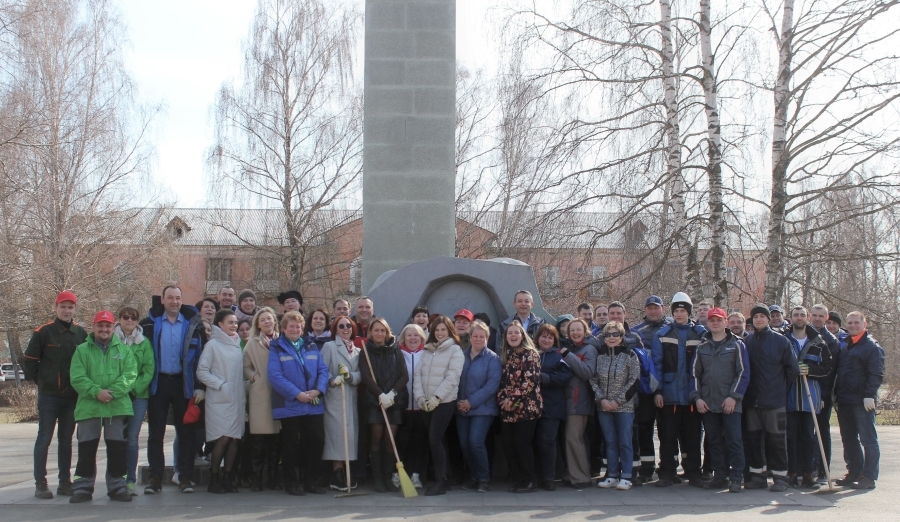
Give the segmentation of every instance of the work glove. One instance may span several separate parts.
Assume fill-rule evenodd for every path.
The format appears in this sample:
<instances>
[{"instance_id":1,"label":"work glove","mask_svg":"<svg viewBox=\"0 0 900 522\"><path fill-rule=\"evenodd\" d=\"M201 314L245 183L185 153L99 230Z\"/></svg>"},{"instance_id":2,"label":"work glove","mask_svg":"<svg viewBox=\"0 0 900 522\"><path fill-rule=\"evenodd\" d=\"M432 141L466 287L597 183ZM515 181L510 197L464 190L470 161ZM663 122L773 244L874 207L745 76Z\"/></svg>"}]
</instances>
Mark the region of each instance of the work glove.
<instances>
[{"instance_id":1,"label":"work glove","mask_svg":"<svg viewBox=\"0 0 900 522\"><path fill-rule=\"evenodd\" d=\"M428 399L425 403L425 410L429 412L434 410L440 403L440 399L439 398L435 396Z\"/></svg>"},{"instance_id":2,"label":"work glove","mask_svg":"<svg viewBox=\"0 0 900 522\"><path fill-rule=\"evenodd\" d=\"M425 410L426 406L426 401L424 397L419 397L417 400L417 406L418 404L420 410Z\"/></svg>"},{"instance_id":3,"label":"work glove","mask_svg":"<svg viewBox=\"0 0 900 522\"><path fill-rule=\"evenodd\" d=\"M864 406L866 410L866 411L870 411L875 410L876 406L875 399L873 398L864 398Z\"/></svg>"},{"instance_id":4,"label":"work glove","mask_svg":"<svg viewBox=\"0 0 900 522\"><path fill-rule=\"evenodd\" d=\"M339 367L339 374L345 381L349 381L350 379L350 374L348 369L344 364L340 364Z\"/></svg>"},{"instance_id":5,"label":"work glove","mask_svg":"<svg viewBox=\"0 0 900 522\"><path fill-rule=\"evenodd\" d=\"M379 397L379 401L382 407L386 409L391 407L394 402L393 398L395 394L393 391L389 393L382 393Z\"/></svg>"},{"instance_id":6,"label":"work glove","mask_svg":"<svg viewBox=\"0 0 900 522\"><path fill-rule=\"evenodd\" d=\"M193 396L195 405L196 404L198 404L205 400L205 391L200 389L196 389L198 390L194 390Z\"/></svg>"},{"instance_id":7,"label":"work glove","mask_svg":"<svg viewBox=\"0 0 900 522\"><path fill-rule=\"evenodd\" d=\"M314 405L315 406L320 404L321 402L321 398L318 396L317 396L310 400L310 404Z\"/></svg>"},{"instance_id":8,"label":"work glove","mask_svg":"<svg viewBox=\"0 0 900 522\"><path fill-rule=\"evenodd\" d=\"M799 363L800 375L803 376L807 376L809 372L809 367L807 364L803 363Z\"/></svg>"},{"instance_id":9,"label":"work glove","mask_svg":"<svg viewBox=\"0 0 900 522\"><path fill-rule=\"evenodd\" d=\"M332 386L339 386L343 385L345 380L343 376L339 375L334 378L332 382Z\"/></svg>"}]
</instances>

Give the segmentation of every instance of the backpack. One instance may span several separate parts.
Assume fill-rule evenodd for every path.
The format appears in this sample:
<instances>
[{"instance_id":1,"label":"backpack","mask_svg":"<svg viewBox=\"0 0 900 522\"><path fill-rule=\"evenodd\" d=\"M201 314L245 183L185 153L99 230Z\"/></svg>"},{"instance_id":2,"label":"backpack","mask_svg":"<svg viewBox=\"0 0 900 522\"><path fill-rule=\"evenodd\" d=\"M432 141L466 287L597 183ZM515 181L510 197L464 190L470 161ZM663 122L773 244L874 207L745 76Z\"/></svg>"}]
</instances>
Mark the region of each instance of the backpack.
<instances>
[{"instance_id":1,"label":"backpack","mask_svg":"<svg viewBox=\"0 0 900 522\"><path fill-rule=\"evenodd\" d=\"M637 355L641 365L641 369L638 392L647 395L653 394L660 386L660 380L655 365L649 352L643 348L632 348L633 352Z\"/></svg>"}]
</instances>

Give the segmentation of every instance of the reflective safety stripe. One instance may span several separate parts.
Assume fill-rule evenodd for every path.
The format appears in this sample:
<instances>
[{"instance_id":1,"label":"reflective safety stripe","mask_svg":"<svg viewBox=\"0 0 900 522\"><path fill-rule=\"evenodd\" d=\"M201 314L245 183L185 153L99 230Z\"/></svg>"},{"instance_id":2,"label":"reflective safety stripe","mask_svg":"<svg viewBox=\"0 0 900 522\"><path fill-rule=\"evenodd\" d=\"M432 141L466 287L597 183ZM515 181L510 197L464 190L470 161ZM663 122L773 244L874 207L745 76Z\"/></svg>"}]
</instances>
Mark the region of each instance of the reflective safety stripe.
<instances>
[{"instance_id":1,"label":"reflective safety stripe","mask_svg":"<svg viewBox=\"0 0 900 522\"><path fill-rule=\"evenodd\" d=\"M767 469L765 466L761 468L755 468L751 467L749 468L751 473L764 473L768 470Z\"/></svg>"},{"instance_id":2,"label":"reflective safety stripe","mask_svg":"<svg viewBox=\"0 0 900 522\"><path fill-rule=\"evenodd\" d=\"M679 339L677 338L664 337L660 337L660 340L661 344L673 344L677 345L679 343Z\"/></svg>"},{"instance_id":3,"label":"reflective safety stripe","mask_svg":"<svg viewBox=\"0 0 900 522\"><path fill-rule=\"evenodd\" d=\"M772 470L772 474L775 476L787 477L787 471L778 471Z\"/></svg>"},{"instance_id":4,"label":"reflective safety stripe","mask_svg":"<svg viewBox=\"0 0 900 522\"><path fill-rule=\"evenodd\" d=\"M655 456L641 456L640 461L643 462L655 462Z\"/></svg>"},{"instance_id":5,"label":"reflective safety stripe","mask_svg":"<svg viewBox=\"0 0 900 522\"><path fill-rule=\"evenodd\" d=\"M700 344L702 342L699 340L687 340L685 344L687 345L685 346L696 346Z\"/></svg>"}]
</instances>

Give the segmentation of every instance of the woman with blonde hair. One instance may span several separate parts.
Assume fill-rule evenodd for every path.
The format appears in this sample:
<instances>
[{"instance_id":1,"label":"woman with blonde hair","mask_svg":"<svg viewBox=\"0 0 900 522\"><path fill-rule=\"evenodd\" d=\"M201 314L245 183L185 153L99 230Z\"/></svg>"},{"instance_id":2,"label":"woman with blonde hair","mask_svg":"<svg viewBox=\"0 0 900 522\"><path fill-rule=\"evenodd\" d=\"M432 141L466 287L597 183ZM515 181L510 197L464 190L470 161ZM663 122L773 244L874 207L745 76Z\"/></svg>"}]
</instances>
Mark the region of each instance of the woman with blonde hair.
<instances>
[{"instance_id":1,"label":"woman with blonde hair","mask_svg":"<svg viewBox=\"0 0 900 522\"><path fill-rule=\"evenodd\" d=\"M425 352L425 342L429 335L418 323L412 323L405 326L401 331L398 337L399 347L405 361L410 378L406 385L409 398L404 414L404 423L398 428L397 441L398 451L406 470L411 474L411 481L417 489L423 488L422 479L426 477L429 455L429 446L423 442L428 436L428 430L425 420L425 413L414 399L415 374ZM395 487L399 487L399 477L398 473L393 473L391 480ZM427 324L427 313L421 311L413 314L413 318L420 318L424 313Z\"/></svg>"},{"instance_id":2,"label":"woman with blonde hair","mask_svg":"<svg viewBox=\"0 0 900 522\"><path fill-rule=\"evenodd\" d=\"M279 328L274 310L268 307L262 307L252 319L250 335L244 348L243 359L244 378L249 382L249 429L252 447L252 468L251 491L261 491L264 472L268 473L268 489L281 490L277 473L278 462L280 458L280 422L272 418L271 396L272 391L267 372L268 366L269 346L279 335Z\"/></svg>"},{"instance_id":3,"label":"woman with blonde hair","mask_svg":"<svg viewBox=\"0 0 900 522\"><path fill-rule=\"evenodd\" d=\"M376 492L399 491L391 482L390 477L395 468L394 463L395 459L388 437L384 431L389 428L395 438L398 426L403 423L403 415L408 399L407 384L409 377L404 358L385 319L374 316L368 327L364 358L360 360L361 377L366 389L363 395L362 417L365 423L369 425L370 433L369 442L370 460ZM386 410L389 426L386 428L382 407Z\"/></svg>"},{"instance_id":4,"label":"woman with blonde hair","mask_svg":"<svg viewBox=\"0 0 900 522\"><path fill-rule=\"evenodd\" d=\"M542 414L543 408L540 385L541 377L540 355L519 320L513 320L504 335L501 351L501 360L503 364L500 387L497 394L502 424L501 437L511 476L518 480L507 490L514 493L530 493L536 490L536 475L532 443L537 423Z\"/></svg>"}]
</instances>

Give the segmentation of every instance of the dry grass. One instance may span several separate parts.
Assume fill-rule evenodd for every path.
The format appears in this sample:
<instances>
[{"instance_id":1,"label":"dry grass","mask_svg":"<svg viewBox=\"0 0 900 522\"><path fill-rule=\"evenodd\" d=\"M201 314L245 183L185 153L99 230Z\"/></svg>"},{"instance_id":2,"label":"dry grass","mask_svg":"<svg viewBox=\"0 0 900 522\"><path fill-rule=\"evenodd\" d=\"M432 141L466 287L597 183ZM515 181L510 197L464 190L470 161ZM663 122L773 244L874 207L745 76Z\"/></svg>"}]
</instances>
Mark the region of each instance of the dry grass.
<instances>
[{"instance_id":1,"label":"dry grass","mask_svg":"<svg viewBox=\"0 0 900 522\"><path fill-rule=\"evenodd\" d=\"M3 407L8 422L33 422L38 420L37 401L37 388L35 384L30 382L23 382L17 388L14 382L5 382L0 384L0 407Z\"/></svg>"}]
</instances>

